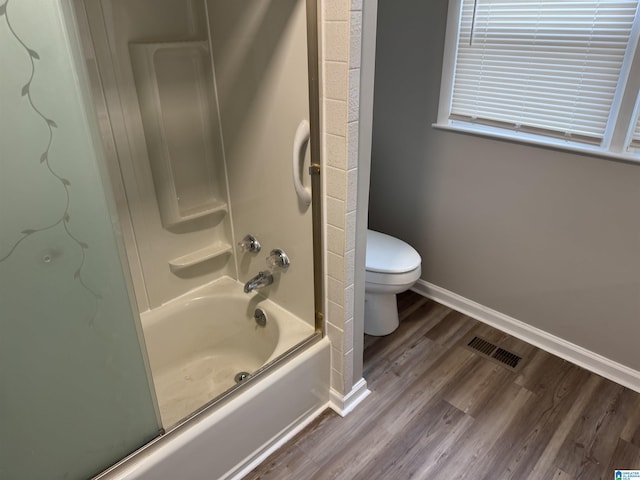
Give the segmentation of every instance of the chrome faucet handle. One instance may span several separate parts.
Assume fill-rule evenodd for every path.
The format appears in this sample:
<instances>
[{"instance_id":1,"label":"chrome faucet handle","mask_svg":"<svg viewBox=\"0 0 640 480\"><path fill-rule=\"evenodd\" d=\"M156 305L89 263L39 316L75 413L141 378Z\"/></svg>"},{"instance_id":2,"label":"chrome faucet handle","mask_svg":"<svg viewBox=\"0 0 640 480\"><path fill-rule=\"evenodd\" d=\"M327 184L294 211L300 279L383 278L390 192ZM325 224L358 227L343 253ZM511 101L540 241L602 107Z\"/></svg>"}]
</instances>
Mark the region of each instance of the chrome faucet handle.
<instances>
[{"instance_id":1,"label":"chrome faucet handle","mask_svg":"<svg viewBox=\"0 0 640 480\"><path fill-rule=\"evenodd\" d=\"M242 241L238 243L238 247L242 250L246 252L258 253L261 249L261 245L257 239L251 234L247 234Z\"/></svg>"},{"instance_id":2,"label":"chrome faucet handle","mask_svg":"<svg viewBox=\"0 0 640 480\"><path fill-rule=\"evenodd\" d=\"M277 268L285 270L289 267L291 262L289 258L283 250L279 249L273 249L270 253L269 257L267 257L267 264L269 268Z\"/></svg>"}]
</instances>

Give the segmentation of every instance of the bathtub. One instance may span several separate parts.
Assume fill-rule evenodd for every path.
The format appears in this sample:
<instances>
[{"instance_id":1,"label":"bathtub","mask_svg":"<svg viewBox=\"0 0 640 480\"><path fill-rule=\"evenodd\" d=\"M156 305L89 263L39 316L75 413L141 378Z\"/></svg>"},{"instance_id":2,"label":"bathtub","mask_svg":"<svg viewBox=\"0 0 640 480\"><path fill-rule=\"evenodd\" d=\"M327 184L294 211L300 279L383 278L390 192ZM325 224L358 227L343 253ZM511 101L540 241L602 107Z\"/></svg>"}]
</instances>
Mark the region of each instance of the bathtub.
<instances>
[{"instance_id":1,"label":"bathtub","mask_svg":"<svg viewBox=\"0 0 640 480\"><path fill-rule=\"evenodd\" d=\"M236 376L254 373L291 348L313 335L315 327L293 315L270 300L255 292L250 295L244 293L240 284L231 278L224 277L219 280L141 315L142 325L162 421L165 428L171 427L236 384ZM261 309L267 316L266 325L260 327L253 316L257 308Z\"/></svg>"},{"instance_id":2,"label":"bathtub","mask_svg":"<svg viewBox=\"0 0 640 480\"><path fill-rule=\"evenodd\" d=\"M99 476L94 480L227 479L240 478L329 406L330 343L314 332L313 327L259 294L245 295L240 284L229 278L224 278L141 315L144 334L163 424L173 428ZM253 312L259 307L266 312L267 320L265 327L257 325ZM234 378L238 372L250 372L250 378L238 386ZM184 419L195 410L196 414Z\"/></svg>"}]
</instances>

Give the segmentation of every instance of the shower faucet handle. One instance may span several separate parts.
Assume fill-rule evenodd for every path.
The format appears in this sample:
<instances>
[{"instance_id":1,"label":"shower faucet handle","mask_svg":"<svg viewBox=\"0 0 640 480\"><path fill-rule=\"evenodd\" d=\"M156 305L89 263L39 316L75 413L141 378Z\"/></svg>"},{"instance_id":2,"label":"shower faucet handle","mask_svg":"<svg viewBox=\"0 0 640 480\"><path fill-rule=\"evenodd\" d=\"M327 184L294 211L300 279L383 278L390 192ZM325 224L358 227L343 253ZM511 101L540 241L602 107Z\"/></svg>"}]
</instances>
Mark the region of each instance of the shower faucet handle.
<instances>
[{"instance_id":1,"label":"shower faucet handle","mask_svg":"<svg viewBox=\"0 0 640 480\"><path fill-rule=\"evenodd\" d=\"M261 249L261 245L259 241L251 234L246 234L242 241L238 243L238 247L242 250L246 252L258 253Z\"/></svg>"},{"instance_id":2,"label":"shower faucet handle","mask_svg":"<svg viewBox=\"0 0 640 480\"><path fill-rule=\"evenodd\" d=\"M279 249L272 249L270 254L267 258L267 264L269 268L277 268L285 270L289 267L291 262L289 258L283 250Z\"/></svg>"}]
</instances>

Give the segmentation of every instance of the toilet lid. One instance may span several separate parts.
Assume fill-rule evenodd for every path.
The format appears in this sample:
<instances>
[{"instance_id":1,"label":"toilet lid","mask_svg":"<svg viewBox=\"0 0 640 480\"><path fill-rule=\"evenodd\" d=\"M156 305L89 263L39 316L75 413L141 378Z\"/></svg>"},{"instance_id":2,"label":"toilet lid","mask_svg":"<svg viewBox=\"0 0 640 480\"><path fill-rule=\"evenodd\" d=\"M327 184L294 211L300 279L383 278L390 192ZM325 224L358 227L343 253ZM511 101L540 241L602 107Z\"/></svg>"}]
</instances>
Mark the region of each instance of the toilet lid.
<instances>
[{"instance_id":1,"label":"toilet lid","mask_svg":"<svg viewBox=\"0 0 640 480\"><path fill-rule=\"evenodd\" d=\"M421 263L421 257L415 249L403 241L391 236L368 229L367 234L366 261L366 270L374 272L387 273L404 273L416 269Z\"/></svg>"}]
</instances>

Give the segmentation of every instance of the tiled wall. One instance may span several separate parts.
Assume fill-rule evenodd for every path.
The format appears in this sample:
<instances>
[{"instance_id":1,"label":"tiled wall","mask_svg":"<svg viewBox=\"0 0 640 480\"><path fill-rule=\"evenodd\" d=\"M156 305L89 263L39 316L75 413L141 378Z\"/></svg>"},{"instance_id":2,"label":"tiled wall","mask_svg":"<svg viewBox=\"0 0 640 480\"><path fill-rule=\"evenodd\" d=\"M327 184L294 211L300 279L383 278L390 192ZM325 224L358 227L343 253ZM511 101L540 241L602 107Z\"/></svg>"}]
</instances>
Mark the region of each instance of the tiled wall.
<instances>
[{"instance_id":1,"label":"tiled wall","mask_svg":"<svg viewBox=\"0 0 640 480\"><path fill-rule=\"evenodd\" d=\"M321 0L322 30L323 102L323 130L325 169L326 251L327 273L327 331L332 344L332 358L331 386L333 390L342 395L348 394L359 378L354 378L354 280L358 161L358 127L362 7L362 0Z\"/></svg>"}]
</instances>

